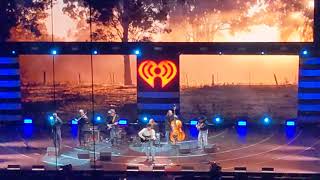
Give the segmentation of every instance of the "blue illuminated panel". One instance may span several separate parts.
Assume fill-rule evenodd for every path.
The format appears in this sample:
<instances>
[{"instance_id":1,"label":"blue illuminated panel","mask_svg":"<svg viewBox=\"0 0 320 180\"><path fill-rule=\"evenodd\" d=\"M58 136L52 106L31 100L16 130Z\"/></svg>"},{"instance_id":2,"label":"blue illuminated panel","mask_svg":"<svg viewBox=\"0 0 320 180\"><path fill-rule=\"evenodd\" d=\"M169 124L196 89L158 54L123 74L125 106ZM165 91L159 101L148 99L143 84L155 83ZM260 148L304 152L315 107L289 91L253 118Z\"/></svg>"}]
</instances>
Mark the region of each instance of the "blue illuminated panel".
<instances>
[{"instance_id":1,"label":"blue illuminated panel","mask_svg":"<svg viewBox=\"0 0 320 180\"><path fill-rule=\"evenodd\" d=\"M190 125L195 125L193 126L197 125L197 122L199 122L195 120L191 120L190 123Z\"/></svg>"},{"instance_id":2,"label":"blue illuminated panel","mask_svg":"<svg viewBox=\"0 0 320 180\"><path fill-rule=\"evenodd\" d=\"M24 120L24 124L32 124L33 123L32 119L28 118L27 118L25 119Z\"/></svg>"},{"instance_id":3,"label":"blue illuminated panel","mask_svg":"<svg viewBox=\"0 0 320 180\"><path fill-rule=\"evenodd\" d=\"M120 119L118 123L120 124L118 125L127 125L128 123L129 122L125 119Z\"/></svg>"},{"instance_id":4,"label":"blue illuminated panel","mask_svg":"<svg viewBox=\"0 0 320 180\"><path fill-rule=\"evenodd\" d=\"M295 121L287 121L286 124L286 126L295 126Z\"/></svg>"},{"instance_id":5,"label":"blue illuminated panel","mask_svg":"<svg viewBox=\"0 0 320 180\"><path fill-rule=\"evenodd\" d=\"M241 121L243 120L239 121L238 121L237 125L238 123L238 126L247 126L247 122L245 121Z\"/></svg>"}]
</instances>

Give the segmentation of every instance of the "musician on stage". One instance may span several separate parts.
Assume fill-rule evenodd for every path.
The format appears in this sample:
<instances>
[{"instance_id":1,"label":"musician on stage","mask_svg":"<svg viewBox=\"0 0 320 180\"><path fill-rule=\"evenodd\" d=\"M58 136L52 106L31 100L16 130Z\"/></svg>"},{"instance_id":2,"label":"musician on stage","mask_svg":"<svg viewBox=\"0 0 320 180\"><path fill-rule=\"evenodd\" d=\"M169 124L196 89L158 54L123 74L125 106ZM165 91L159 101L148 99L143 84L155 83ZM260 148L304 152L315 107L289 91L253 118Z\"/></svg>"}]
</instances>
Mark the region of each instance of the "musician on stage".
<instances>
[{"instance_id":1,"label":"musician on stage","mask_svg":"<svg viewBox=\"0 0 320 180\"><path fill-rule=\"evenodd\" d=\"M160 135L158 123L157 124L153 118L152 118L150 119L148 124L150 124L152 129L155 131L156 141L155 140L155 145L160 145Z\"/></svg>"},{"instance_id":2,"label":"musician on stage","mask_svg":"<svg viewBox=\"0 0 320 180\"><path fill-rule=\"evenodd\" d=\"M173 119L174 121L174 114L172 110L168 110L168 111L165 118L165 133L166 143L168 144L170 140L169 140L170 138L169 137L171 130L171 123Z\"/></svg>"},{"instance_id":3,"label":"musician on stage","mask_svg":"<svg viewBox=\"0 0 320 180\"><path fill-rule=\"evenodd\" d=\"M156 139L155 134L155 130L153 129L151 124L147 124L147 126L141 130L138 134L141 139L144 146L144 150L146 154L147 157L147 161L154 162L155 153L154 144L153 144ZM150 158L151 155L151 160Z\"/></svg>"},{"instance_id":4,"label":"musician on stage","mask_svg":"<svg viewBox=\"0 0 320 180\"><path fill-rule=\"evenodd\" d=\"M119 131L118 124L119 119L120 119L118 115L117 115L115 110L114 109L110 109L108 112L107 121L107 126L110 131L110 140L112 145L115 145L116 140L118 131Z\"/></svg>"},{"instance_id":5,"label":"musician on stage","mask_svg":"<svg viewBox=\"0 0 320 180\"><path fill-rule=\"evenodd\" d=\"M59 154L60 154L61 146L62 137L61 136L61 127L63 123L61 119L59 118L61 117L58 117L57 113L53 113L52 131L53 138L53 142L54 146L56 149L56 153Z\"/></svg>"},{"instance_id":6,"label":"musician on stage","mask_svg":"<svg viewBox=\"0 0 320 180\"><path fill-rule=\"evenodd\" d=\"M87 132L85 131L89 131L90 125L89 119L87 115L82 108L81 110L80 108L79 113L79 117L77 118L78 124L78 135L79 145L80 147L87 146L87 142L85 133Z\"/></svg>"},{"instance_id":7,"label":"musician on stage","mask_svg":"<svg viewBox=\"0 0 320 180\"><path fill-rule=\"evenodd\" d=\"M198 118L198 122L196 126L196 128L197 128L199 132L198 137L198 145L201 149L205 149L203 148L208 145L208 125L206 121L207 121L207 118L204 116L202 116Z\"/></svg>"}]
</instances>

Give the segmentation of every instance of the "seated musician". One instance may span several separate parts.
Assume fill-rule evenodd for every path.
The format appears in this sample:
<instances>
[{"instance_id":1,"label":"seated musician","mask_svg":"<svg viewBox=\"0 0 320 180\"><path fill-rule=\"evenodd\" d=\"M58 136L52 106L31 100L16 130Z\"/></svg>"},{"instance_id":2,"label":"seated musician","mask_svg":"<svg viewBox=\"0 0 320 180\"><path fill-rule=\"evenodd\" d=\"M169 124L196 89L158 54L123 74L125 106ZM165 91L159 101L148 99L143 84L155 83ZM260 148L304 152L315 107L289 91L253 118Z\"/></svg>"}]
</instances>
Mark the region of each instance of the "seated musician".
<instances>
[{"instance_id":1,"label":"seated musician","mask_svg":"<svg viewBox=\"0 0 320 180\"><path fill-rule=\"evenodd\" d=\"M155 134L155 130L153 129L151 124L147 124L146 128L143 128L138 134L141 139L142 142L144 147L144 151L145 151L147 157L147 161L149 161L153 162L154 160L155 152L154 148L153 141L156 140ZM150 157L151 155L151 159Z\"/></svg>"},{"instance_id":2,"label":"seated musician","mask_svg":"<svg viewBox=\"0 0 320 180\"><path fill-rule=\"evenodd\" d=\"M150 124L152 128L155 132L156 139L155 143L156 145L160 145L160 133L158 123L157 124L153 118L152 118L150 119L148 124Z\"/></svg>"},{"instance_id":3,"label":"seated musician","mask_svg":"<svg viewBox=\"0 0 320 180\"><path fill-rule=\"evenodd\" d=\"M78 134L79 146L87 146L86 132L89 131L90 126L90 122L88 117L84 110L82 109L80 109L79 112L79 117L77 118L78 124Z\"/></svg>"},{"instance_id":4,"label":"seated musician","mask_svg":"<svg viewBox=\"0 0 320 180\"><path fill-rule=\"evenodd\" d=\"M118 126L118 122L120 118L119 117L116 113L117 112L113 109L111 109L108 111L107 122L107 126L110 131L110 140L112 145L115 145L116 140L118 131L119 131Z\"/></svg>"},{"instance_id":5,"label":"seated musician","mask_svg":"<svg viewBox=\"0 0 320 180\"><path fill-rule=\"evenodd\" d=\"M198 137L198 144L199 148L204 149L204 147L208 145L208 125L206 121L207 121L207 118L204 116L202 116L198 118L198 122L196 126L196 128L197 128L199 132Z\"/></svg>"}]
</instances>

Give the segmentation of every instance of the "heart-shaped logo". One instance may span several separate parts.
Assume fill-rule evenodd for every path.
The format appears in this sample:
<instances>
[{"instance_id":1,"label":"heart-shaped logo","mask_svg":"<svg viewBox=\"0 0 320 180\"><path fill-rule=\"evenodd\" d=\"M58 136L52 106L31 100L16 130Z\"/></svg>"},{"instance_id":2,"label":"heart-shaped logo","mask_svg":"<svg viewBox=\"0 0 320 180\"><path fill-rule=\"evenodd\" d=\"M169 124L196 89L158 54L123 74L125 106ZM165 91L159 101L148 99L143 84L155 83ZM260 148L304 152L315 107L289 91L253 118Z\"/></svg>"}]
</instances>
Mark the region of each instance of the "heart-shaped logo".
<instances>
[{"instance_id":1,"label":"heart-shaped logo","mask_svg":"<svg viewBox=\"0 0 320 180\"><path fill-rule=\"evenodd\" d=\"M164 60L158 63L158 64L155 62L151 60L145 60L139 65L138 69L138 73L141 78L148 84L153 88L155 87L154 82L157 77L161 79L161 86L162 88L172 81L177 74L177 69L176 64L169 60Z\"/></svg>"}]
</instances>

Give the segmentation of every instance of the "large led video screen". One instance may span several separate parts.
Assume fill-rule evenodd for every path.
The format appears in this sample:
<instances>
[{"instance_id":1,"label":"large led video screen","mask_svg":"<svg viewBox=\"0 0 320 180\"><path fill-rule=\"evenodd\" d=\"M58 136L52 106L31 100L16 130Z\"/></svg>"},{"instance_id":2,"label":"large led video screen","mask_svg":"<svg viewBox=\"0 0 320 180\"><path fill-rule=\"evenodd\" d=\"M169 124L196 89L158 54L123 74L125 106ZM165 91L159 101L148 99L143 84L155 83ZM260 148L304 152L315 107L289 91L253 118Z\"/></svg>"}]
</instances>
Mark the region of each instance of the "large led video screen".
<instances>
[{"instance_id":1,"label":"large led video screen","mask_svg":"<svg viewBox=\"0 0 320 180\"><path fill-rule=\"evenodd\" d=\"M121 118L131 121L135 121L137 116L136 99L137 94L136 85L136 56L110 55L99 55L93 56L92 65L90 55L58 55L54 56L48 55L19 55L21 74L22 103L25 116L34 118L35 122L40 124L46 120L49 115L56 111L63 120L70 123L77 116L80 109L85 110L90 116L94 109L95 114L101 116L101 120L106 120L107 113L109 109L115 109Z\"/></svg>"},{"instance_id":2,"label":"large led video screen","mask_svg":"<svg viewBox=\"0 0 320 180\"><path fill-rule=\"evenodd\" d=\"M227 123L233 123L237 120L242 118L255 123L259 123L261 119L267 117L273 120L274 123L282 123L286 120L296 118L297 114L297 103L299 56L269 55L181 55L180 59L181 111L181 117L186 121L204 115L208 117L210 121L216 117L220 117Z\"/></svg>"},{"instance_id":3,"label":"large led video screen","mask_svg":"<svg viewBox=\"0 0 320 180\"><path fill-rule=\"evenodd\" d=\"M198 0L143 0L109 1L74 0L69 1L59 0L53 0L53 6L51 10L51 1L44 0L42 1L15 1L15 3L8 3L5 8L7 17L3 19L5 26L1 28L3 39L13 41L90 41L90 28L91 26L93 41L114 42L236 42L313 42L314 0ZM89 4L91 4L92 13L90 16Z\"/></svg>"}]
</instances>

